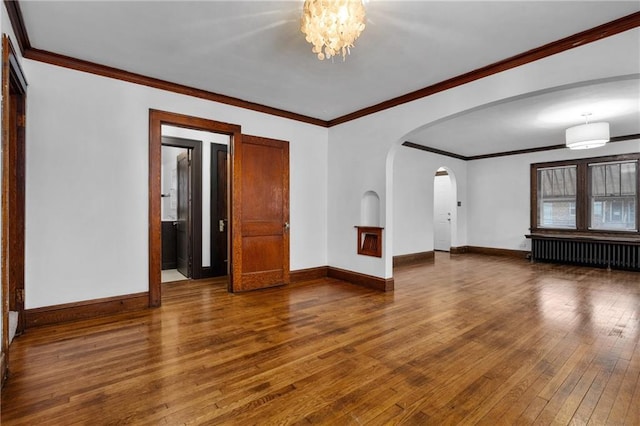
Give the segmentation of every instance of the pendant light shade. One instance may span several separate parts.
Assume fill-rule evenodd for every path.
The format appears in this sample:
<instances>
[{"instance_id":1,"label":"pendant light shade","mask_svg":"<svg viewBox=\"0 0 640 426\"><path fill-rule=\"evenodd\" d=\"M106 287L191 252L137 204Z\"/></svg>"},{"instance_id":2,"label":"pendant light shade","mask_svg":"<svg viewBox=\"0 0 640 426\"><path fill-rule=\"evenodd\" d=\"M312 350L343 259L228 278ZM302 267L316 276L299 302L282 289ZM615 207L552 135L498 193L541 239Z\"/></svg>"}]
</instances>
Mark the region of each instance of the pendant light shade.
<instances>
[{"instance_id":1,"label":"pendant light shade","mask_svg":"<svg viewBox=\"0 0 640 426\"><path fill-rule=\"evenodd\" d=\"M600 122L596 123L589 123L576 126L566 129L566 146L571 149L589 149L604 146L610 139L610 134L609 123L605 122Z\"/></svg>"}]
</instances>

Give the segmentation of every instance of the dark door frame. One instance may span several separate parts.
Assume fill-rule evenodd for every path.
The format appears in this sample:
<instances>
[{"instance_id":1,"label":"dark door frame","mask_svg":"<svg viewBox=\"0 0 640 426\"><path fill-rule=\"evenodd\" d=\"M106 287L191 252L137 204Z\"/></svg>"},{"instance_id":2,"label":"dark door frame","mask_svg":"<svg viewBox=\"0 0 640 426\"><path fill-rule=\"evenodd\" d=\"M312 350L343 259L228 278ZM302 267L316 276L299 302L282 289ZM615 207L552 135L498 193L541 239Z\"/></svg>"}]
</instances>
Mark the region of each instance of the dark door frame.
<instances>
[{"instance_id":1,"label":"dark door frame","mask_svg":"<svg viewBox=\"0 0 640 426\"><path fill-rule=\"evenodd\" d=\"M191 190L192 198L191 205L192 217L190 230L191 236L191 242L190 246L191 254L191 278L198 279L205 277L202 266L202 141L166 136L161 136L162 146L168 146L188 149L192 151L191 184Z\"/></svg>"},{"instance_id":2,"label":"dark door frame","mask_svg":"<svg viewBox=\"0 0 640 426\"><path fill-rule=\"evenodd\" d=\"M149 113L149 266L149 307L157 307L161 305L161 275L162 253L161 228L161 148L162 144L161 127L164 124L191 129L230 135L229 153L233 156L235 142L241 139L241 126L207 119L151 109ZM232 217L235 194L233 195L232 188L233 164L229 171L228 185L229 203L228 202L229 213L228 217ZM241 253L234 253L230 248L228 260L233 263L233 258ZM233 273L229 277L229 291L233 285ZM228 236L232 235L232 223L228 229ZM231 248L231 242L227 245Z\"/></svg>"},{"instance_id":3,"label":"dark door frame","mask_svg":"<svg viewBox=\"0 0 640 426\"><path fill-rule=\"evenodd\" d=\"M2 294L1 302L2 324L2 338L0 354L0 381L4 381L7 375L9 366L9 341L8 310L15 310L19 313L17 329L17 335L24 330L24 287L25 253L25 193L26 151L25 147L26 111L26 98L27 84L12 44L8 36L3 34L2 41L2 202L1 208L2 226L1 254Z\"/></svg>"}]
</instances>

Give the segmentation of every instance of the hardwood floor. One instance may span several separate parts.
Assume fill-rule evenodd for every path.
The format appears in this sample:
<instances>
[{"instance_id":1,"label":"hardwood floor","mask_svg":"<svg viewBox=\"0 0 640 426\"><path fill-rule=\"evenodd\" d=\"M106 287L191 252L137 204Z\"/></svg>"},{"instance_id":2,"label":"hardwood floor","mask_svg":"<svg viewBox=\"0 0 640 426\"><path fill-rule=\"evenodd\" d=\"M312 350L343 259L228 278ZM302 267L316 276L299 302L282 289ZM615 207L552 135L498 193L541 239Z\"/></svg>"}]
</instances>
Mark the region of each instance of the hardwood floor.
<instances>
[{"instance_id":1,"label":"hardwood floor","mask_svg":"<svg viewBox=\"0 0 640 426\"><path fill-rule=\"evenodd\" d=\"M299 285L240 294L226 294L224 282L214 280L165 285L162 308L100 319L29 330L11 346L11 377L2 392L1 411L2 425L133 424L396 424L551 424L640 425L640 277L638 273L529 263L522 260L470 254L452 255L436 253L435 264L403 267L395 271L395 293L377 292L326 278Z\"/></svg>"}]
</instances>

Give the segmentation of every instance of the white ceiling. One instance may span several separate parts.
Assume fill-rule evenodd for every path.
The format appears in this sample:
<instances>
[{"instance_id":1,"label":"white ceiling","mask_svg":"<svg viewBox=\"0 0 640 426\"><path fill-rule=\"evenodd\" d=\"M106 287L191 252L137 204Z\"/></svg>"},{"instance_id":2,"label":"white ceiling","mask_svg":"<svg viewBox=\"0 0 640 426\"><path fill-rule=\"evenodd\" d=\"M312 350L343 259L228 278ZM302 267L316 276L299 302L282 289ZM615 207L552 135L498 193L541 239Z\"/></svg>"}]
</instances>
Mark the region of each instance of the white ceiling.
<instances>
[{"instance_id":1,"label":"white ceiling","mask_svg":"<svg viewBox=\"0 0 640 426\"><path fill-rule=\"evenodd\" d=\"M610 125L612 136L624 136L640 133L640 79L635 75L599 82L572 85L547 92L528 94L527 96L490 105L433 123L417 130L406 138L410 142L467 157L564 144L564 132L566 128L584 123L582 114L589 113L589 122L607 121Z\"/></svg>"},{"instance_id":2,"label":"white ceiling","mask_svg":"<svg viewBox=\"0 0 640 426\"><path fill-rule=\"evenodd\" d=\"M640 1L393 1L371 0L366 3L367 27L346 60L318 61L299 29L302 1L41 1L21 0L20 5L30 42L32 47L325 120L329 120L439 82L639 11ZM412 141L438 147L446 135L476 138L482 145L466 144L461 156L531 147L544 136L549 146L550 128L530 118L540 109L552 110L556 104L574 102L578 97L605 100L629 90L637 108L639 96L637 81L614 81L587 88L583 86L538 95L456 117L457 123L443 122L422 130ZM623 132L640 133L640 124L629 115ZM522 139L522 127L531 127L531 135ZM512 137L517 126L519 130L517 142ZM556 130L568 123L556 123Z\"/></svg>"}]
</instances>

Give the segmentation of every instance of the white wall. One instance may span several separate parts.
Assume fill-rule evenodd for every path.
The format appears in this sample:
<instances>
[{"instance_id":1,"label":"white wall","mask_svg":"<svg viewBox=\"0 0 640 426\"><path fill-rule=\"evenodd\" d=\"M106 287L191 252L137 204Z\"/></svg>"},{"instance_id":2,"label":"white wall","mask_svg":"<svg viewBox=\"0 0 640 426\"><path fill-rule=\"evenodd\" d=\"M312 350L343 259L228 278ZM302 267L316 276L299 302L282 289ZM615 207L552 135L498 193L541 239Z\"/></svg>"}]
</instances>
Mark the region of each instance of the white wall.
<instances>
[{"instance_id":1,"label":"white wall","mask_svg":"<svg viewBox=\"0 0 640 426\"><path fill-rule=\"evenodd\" d=\"M290 141L290 168L291 270L327 265L326 247L327 159L327 129L277 117L32 61L24 60L24 67L30 84L27 103L26 250L26 307L31 308L148 291L148 128L150 108L206 118L241 125L243 133L265 136Z\"/></svg>"},{"instance_id":2,"label":"white wall","mask_svg":"<svg viewBox=\"0 0 640 426\"><path fill-rule=\"evenodd\" d=\"M637 55L630 55L626 49L619 49L617 42L622 42L627 46L636 46L640 31L635 29L472 82L464 85L333 127L329 129L329 162L328 247L329 265L379 277L388 278L392 276L392 254L397 253L392 246L398 239L394 238L394 199L396 156L401 155L399 146L412 131L446 117L490 103L529 93L584 81L638 73ZM382 259L358 256L355 247L355 231L353 226L357 224L361 196L367 189L377 192L385 209L382 215L382 225L386 228L383 235L385 242ZM456 238L461 242L466 241L466 236L460 235ZM463 188L462 179L458 179L458 189Z\"/></svg>"},{"instance_id":3,"label":"white wall","mask_svg":"<svg viewBox=\"0 0 640 426\"><path fill-rule=\"evenodd\" d=\"M468 165L469 181L468 179L469 208L472 213L468 218L469 240L468 245L519 250L530 250L530 241L523 236L529 233L530 219L530 164L543 162L595 157L627 153L640 153L640 140L630 141L611 143L601 148L577 151L566 149L472 161Z\"/></svg>"}]
</instances>

